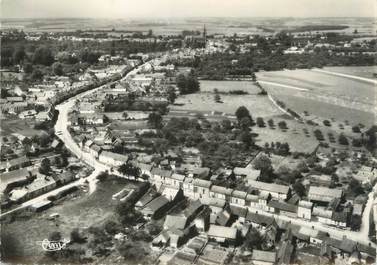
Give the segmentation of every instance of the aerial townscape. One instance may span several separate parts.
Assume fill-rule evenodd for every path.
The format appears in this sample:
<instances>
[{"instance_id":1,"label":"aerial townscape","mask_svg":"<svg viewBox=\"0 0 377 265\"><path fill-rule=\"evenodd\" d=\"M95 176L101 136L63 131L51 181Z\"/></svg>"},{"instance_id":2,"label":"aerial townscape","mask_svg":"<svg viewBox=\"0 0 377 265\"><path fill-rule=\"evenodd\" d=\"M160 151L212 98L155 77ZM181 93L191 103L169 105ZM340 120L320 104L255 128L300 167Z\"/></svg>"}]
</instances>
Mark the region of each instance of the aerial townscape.
<instances>
[{"instance_id":1,"label":"aerial townscape","mask_svg":"<svg viewBox=\"0 0 377 265\"><path fill-rule=\"evenodd\" d=\"M280 264L317 264L356 265L376 263L377 207L377 147L376 98L377 20L373 18L191 18L122 20L78 18L1 19L1 147L0 151L1 227L1 264L127 264L196 265L239 264L269 265Z\"/></svg>"}]
</instances>

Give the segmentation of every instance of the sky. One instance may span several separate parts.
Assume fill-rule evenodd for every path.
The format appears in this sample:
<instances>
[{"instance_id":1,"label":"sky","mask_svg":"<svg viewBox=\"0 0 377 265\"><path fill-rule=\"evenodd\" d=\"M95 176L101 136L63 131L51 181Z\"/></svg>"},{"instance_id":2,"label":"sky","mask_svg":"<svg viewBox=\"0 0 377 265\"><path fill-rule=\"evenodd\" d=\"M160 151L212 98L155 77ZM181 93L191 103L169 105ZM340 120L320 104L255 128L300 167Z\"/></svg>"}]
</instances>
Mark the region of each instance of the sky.
<instances>
[{"instance_id":1,"label":"sky","mask_svg":"<svg viewBox=\"0 0 377 265\"><path fill-rule=\"evenodd\" d=\"M149 18L204 17L376 17L377 13L377 0L0 0L1 4L1 18L56 18L75 17L98 18Z\"/></svg>"}]
</instances>

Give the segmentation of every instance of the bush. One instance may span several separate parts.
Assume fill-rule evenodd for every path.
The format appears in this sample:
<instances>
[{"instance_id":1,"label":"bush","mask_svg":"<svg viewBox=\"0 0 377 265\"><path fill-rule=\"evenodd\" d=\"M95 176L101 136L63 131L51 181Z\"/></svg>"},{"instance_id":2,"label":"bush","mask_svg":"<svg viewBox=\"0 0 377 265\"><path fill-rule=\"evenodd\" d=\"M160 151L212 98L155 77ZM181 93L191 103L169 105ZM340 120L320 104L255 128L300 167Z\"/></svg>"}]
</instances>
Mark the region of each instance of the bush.
<instances>
[{"instance_id":1,"label":"bush","mask_svg":"<svg viewBox=\"0 0 377 265\"><path fill-rule=\"evenodd\" d=\"M353 126L352 129L353 132L356 133L360 133L361 131L359 126Z\"/></svg>"},{"instance_id":2,"label":"bush","mask_svg":"<svg viewBox=\"0 0 377 265\"><path fill-rule=\"evenodd\" d=\"M288 129L287 124L285 121L280 121L278 124L279 128L284 130L287 129Z\"/></svg>"},{"instance_id":3,"label":"bush","mask_svg":"<svg viewBox=\"0 0 377 265\"><path fill-rule=\"evenodd\" d=\"M331 122L328 120L324 120L323 123L324 125L330 127L331 126Z\"/></svg>"},{"instance_id":4,"label":"bush","mask_svg":"<svg viewBox=\"0 0 377 265\"><path fill-rule=\"evenodd\" d=\"M263 128L261 127L265 127L265 123L262 117L257 117L256 122L257 126Z\"/></svg>"},{"instance_id":5,"label":"bush","mask_svg":"<svg viewBox=\"0 0 377 265\"><path fill-rule=\"evenodd\" d=\"M86 241L84 237L82 237L78 228L75 228L71 231L70 236L71 242L80 243L84 243Z\"/></svg>"},{"instance_id":6,"label":"bush","mask_svg":"<svg viewBox=\"0 0 377 265\"><path fill-rule=\"evenodd\" d=\"M349 143L347 138L344 134L340 134L338 140L339 144L344 145L348 145Z\"/></svg>"}]
</instances>

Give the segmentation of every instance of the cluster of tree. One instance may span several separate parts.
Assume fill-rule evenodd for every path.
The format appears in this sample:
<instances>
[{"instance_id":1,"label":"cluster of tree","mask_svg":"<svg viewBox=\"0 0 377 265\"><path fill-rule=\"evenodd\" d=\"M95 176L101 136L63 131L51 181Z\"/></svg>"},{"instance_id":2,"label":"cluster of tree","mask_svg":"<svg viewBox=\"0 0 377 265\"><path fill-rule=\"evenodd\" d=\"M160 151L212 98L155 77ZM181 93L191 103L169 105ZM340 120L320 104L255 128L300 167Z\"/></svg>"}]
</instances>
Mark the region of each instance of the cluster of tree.
<instances>
[{"instance_id":1,"label":"cluster of tree","mask_svg":"<svg viewBox=\"0 0 377 265\"><path fill-rule=\"evenodd\" d=\"M179 88L181 94L189 94L194 93L200 91L200 85L198 80L196 76L192 73L191 73L187 75L181 74L179 74L176 78L177 87Z\"/></svg>"},{"instance_id":2,"label":"cluster of tree","mask_svg":"<svg viewBox=\"0 0 377 265\"><path fill-rule=\"evenodd\" d=\"M267 143L266 142L265 147L268 151L278 155L285 156L289 155L290 153L290 147L288 143L286 141L285 143L275 142L277 143L271 142L271 144Z\"/></svg>"},{"instance_id":3,"label":"cluster of tree","mask_svg":"<svg viewBox=\"0 0 377 265\"><path fill-rule=\"evenodd\" d=\"M148 124L153 128L157 129L161 129L163 125L162 123L163 119L161 114L157 112L153 112L149 114L148 119Z\"/></svg>"},{"instance_id":4,"label":"cluster of tree","mask_svg":"<svg viewBox=\"0 0 377 265\"><path fill-rule=\"evenodd\" d=\"M140 222L143 221L143 216L141 212L137 211L132 203L128 201L124 201L126 202L121 202L117 204L115 212L120 223L121 224L125 226L131 226L135 225Z\"/></svg>"},{"instance_id":5,"label":"cluster of tree","mask_svg":"<svg viewBox=\"0 0 377 265\"><path fill-rule=\"evenodd\" d=\"M258 48L252 48L249 53L243 54L238 53L237 45L233 45L235 52L231 53L220 53L207 55L199 59L191 60L187 60L184 62L180 62L181 65L195 67L196 72L202 77L206 79L217 80L223 80L225 77L233 75L245 75L249 76L260 70L271 71L286 69L308 68L330 66L339 66L374 65L374 56L370 55L360 54L356 55L352 54L341 56L331 53L325 49L316 49L315 53L293 54L284 54L283 50L291 46L291 40L284 39L280 42L280 46L276 51L276 47L270 41L261 37L257 39L258 43ZM237 64L232 64L232 61L237 61Z\"/></svg>"},{"instance_id":6,"label":"cluster of tree","mask_svg":"<svg viewBox=\"0 0 377 265\"><path fill-rule=\"evenodd\" d=\"M240 127L245 130L245 129L249 129L250 126L254 125L254 122L250 113L248 109L244 106L240 106L236 111L235 114L236 116Z\"/></svg>"},{"instance_id":7,"label":"cluster of tree","mask_svg":"<svg viewBox=\"0 0 377 265\"><path fill-rule=\"evenodd\" d=\"M140 177L141 176L141 172L140 168L139 168L130 162L126 162L128 163L122 164L123 165L119 166L118 171L124 175L128 176L132 176L136 179Z\"/></svg>"},{"instance_id":8,"label":"cluster of tree","mask_svg":"<svg viewBox=\"0 0 377 265\"><path fill-rule=\"evenodd\" d=\"M104 108L105 112L122 112L127 110L148 111L157 111L161 113L165 113L167 109L166 110L168 103L166 102L154 101L148 101L142 100L130 95L127 95L127 96L116 99L115 99L111 97L105 99L103 105L104 103Z\"/></svg>"}]
</instances>

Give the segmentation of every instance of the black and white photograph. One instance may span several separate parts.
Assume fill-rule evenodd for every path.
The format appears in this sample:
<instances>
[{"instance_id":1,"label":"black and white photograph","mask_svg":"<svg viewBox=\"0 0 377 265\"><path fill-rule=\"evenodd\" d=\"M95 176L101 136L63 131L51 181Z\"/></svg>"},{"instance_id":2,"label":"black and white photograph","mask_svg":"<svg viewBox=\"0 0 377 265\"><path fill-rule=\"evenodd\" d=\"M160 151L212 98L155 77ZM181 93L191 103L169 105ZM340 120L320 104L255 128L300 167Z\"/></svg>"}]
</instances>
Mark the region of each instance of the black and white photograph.
<instances>
[{"instance_id":1,"label":"black and white photograph","mask_svg":"<svg viewBox=\"0 0 377 265\"><path fill-rule=\"evenodd\" d=\"M377 0L34 0L0 0L0 205L0 264L9 265L250 265L376 265L377 243Z\"/></svg>"}]
</instances>

